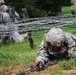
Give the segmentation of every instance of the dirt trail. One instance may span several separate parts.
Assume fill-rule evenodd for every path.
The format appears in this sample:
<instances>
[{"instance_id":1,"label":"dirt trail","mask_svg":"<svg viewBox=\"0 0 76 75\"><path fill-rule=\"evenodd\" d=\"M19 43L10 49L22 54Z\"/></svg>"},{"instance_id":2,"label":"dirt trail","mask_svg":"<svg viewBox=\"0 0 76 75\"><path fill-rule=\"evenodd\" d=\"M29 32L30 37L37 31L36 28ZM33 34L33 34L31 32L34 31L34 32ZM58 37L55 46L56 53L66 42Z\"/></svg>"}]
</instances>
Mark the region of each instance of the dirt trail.
<instances>
[{"instance_id":1,"label":"dirt trail","mask_svg":"<svg viewBox=\"0 0 76 75\"><path fill-rule=\"evenodd\" d=\"M5 71L3 75L15 75L20 72L22 71L26 71L27 70L26 67L25 67L22 65L15 65L11 66ZM51 71L48 69L56 69L54 68L58 67L58 65L54 65L50 67L47 67L49 68L39 72L33 72L25 74L28 75L53 75L52 73L54 72L50 73L52 72L48 72ZM68 75L72 73L76 73L76 67L73 68L69 70L63 70L59 73L61 73L61 75ZM55 73L53 74L55 75L59 75L56 73Z\"/></svg>"}]
</instances>

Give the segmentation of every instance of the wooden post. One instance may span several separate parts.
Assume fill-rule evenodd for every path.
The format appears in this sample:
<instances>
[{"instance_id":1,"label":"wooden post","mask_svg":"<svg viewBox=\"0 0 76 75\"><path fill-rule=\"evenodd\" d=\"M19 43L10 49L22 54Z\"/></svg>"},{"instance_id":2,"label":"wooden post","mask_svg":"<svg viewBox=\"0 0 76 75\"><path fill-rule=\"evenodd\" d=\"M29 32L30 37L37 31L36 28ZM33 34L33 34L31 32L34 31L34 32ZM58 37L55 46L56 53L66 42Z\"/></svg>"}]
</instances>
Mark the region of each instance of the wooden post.
<instances>
[{"instance_id":1,"label":"wooden post","mask_svg":"<svg viewBox=\"0 0 76 75\"><path fill-rule=\"evenodd\" d=\"M75 12L75 16L76 14L76 0L74 0L74 2L75 8L74 6Z\"/></svg>"},{"instance_id":2,"label":"wooden post","mask_svg":"<svg viewBox=\"0 0 76 75\"><path fill-rule=\"evenodd\" d=\"M28 32L28 40L31 48L34 48L34 44L32 36L32 33L30 29Z\"/></svg>"}]
</instances>

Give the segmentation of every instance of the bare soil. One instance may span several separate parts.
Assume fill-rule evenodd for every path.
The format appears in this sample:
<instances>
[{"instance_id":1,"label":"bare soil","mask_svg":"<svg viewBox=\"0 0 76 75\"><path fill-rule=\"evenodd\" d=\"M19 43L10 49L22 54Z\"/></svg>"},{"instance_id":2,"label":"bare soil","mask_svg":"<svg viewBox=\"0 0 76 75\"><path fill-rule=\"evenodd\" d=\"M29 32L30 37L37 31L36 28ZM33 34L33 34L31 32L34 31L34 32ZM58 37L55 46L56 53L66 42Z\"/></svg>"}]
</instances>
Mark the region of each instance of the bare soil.
<instances>
[{"instance_id":1,"label":"bare soil","mask_svg":"<svg viewBox=\"0 0 76 75\"><path fill-rule=\"evenodd\" d=\"M3 75L16 75L18 73L23 71L26 71L27 70L26 67L22 65L14 65L9 67L4 73ZM38 71L38 72L31 72L31 73L27 73L26 75L53 75L51 72L49 72L49 69L53 69L56 68L58 65L53 65L54 66L48 67L49 68L42 71ZM63 70L61 71L61 75L68 75L72 73L76 73L76 67L74 67L71 69L70 70ZM58 74L55 73L54 75L58 75ZM60 75L60 74L59 75Z\"/></svg>"}]
</instances>

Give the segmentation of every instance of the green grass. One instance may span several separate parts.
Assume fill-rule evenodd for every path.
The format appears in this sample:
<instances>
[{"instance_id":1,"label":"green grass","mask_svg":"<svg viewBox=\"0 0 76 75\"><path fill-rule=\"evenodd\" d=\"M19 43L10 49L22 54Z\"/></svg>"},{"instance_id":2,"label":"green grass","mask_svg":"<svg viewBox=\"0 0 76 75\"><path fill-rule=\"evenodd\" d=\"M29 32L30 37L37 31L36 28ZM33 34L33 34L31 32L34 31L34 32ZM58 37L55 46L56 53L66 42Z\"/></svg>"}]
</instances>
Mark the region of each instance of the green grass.
<instances>
[{"instance_id":1,"label":"green grass","mask_svg":"<svg viewBox=\"0 0 76 75\"><path fill-rule=\"evenodd\" d=\"M71 14L70 6L66 7L68 6L64 7L62 7L62 15L65 16L70 16Z\"/></svg>"},{"instance_id":2,"label":"green grass","mask_svg":"<svg viewBox=\"0 0 76 75\"><path fill-rule=\"evenodd\" d=\"M0 47L0 65L1 67L6 69L10 66L14 64L18 64L26 66L27 69L28 67L32 66L32 63L34 63L38 49L38 47L42 39L45 32L43 31L35 31L34 33L33 31L33 36L36 36L32 38L34 39L34 49L31 49L29 45L28 40L26 37L25 42L17 44L13 44L12 42L6 42L8 43L4 46ZM67 63L68 61L67 60L63 61L65 60L59 62L61 62L60 65L59 73L56 69L55 72L56 70L59 74L61 68L63 69L67 68L65 69L68 69L72 66L70 64L75 62L69 62L69 64ZM66 27L62 28L64 31L68 31L74 34L76 34L76 28L75 27L73 28L69 28Z\"/></svg>"}]
</instances>

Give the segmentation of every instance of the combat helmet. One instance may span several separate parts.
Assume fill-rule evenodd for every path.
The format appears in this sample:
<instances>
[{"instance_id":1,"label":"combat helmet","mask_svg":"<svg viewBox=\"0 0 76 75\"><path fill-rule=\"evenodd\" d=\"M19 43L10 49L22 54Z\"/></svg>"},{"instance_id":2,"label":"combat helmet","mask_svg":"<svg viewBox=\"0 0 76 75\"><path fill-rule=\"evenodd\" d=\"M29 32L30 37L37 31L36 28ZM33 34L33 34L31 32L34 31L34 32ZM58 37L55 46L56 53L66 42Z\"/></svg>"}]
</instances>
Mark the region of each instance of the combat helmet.
<instances>
[{"instance_id":1,"label":"combat helmet","mask_svg":"<svg viewBox=\"0 0 76 75\"><path fill-rule=\"evenodd\" d=\"M1 11L7 11L8 9L9 8L5 5L2 5L1 9L3 10Z\"/></svg>"},{"instance_id":2,"label":"combat helmet","mask_svg":"<svg viewBox=\"0 0 76 75\"><path fill-rule=\"evenodd\" d=\"M65 35L62 29L58 28L54 28L56 27L53 28L52 27L46 35L46 42L49 42L53 45L57 46L61 46L62 42L63 44L65 40Z\"/></svg>"}]
</instances>

